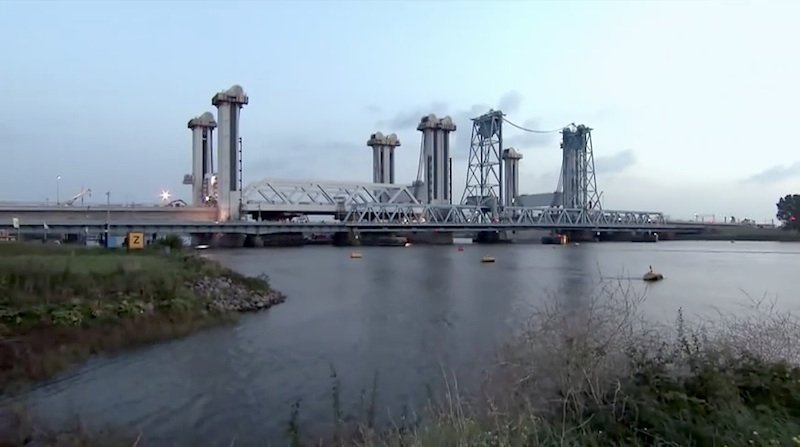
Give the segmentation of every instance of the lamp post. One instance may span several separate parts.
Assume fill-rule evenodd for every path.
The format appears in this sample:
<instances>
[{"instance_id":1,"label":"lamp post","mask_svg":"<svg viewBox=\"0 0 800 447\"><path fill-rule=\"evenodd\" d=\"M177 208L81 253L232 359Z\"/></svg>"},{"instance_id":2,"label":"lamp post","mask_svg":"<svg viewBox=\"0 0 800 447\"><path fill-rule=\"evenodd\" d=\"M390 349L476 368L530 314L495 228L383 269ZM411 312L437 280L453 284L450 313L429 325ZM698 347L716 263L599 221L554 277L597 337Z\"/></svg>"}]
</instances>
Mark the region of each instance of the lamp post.
<instances>
[{"instance_id":1,"label":"lamp post","mask_svg":"<svg viewBox=\"0 0 800 447\"><path fill-rule=\"evenodd\" d=\"M57 181L57 195L56 193L57 201L57 205L60 205L60 183L61 177L59 174L56 179Z\"/></svg>"}]
</instances>

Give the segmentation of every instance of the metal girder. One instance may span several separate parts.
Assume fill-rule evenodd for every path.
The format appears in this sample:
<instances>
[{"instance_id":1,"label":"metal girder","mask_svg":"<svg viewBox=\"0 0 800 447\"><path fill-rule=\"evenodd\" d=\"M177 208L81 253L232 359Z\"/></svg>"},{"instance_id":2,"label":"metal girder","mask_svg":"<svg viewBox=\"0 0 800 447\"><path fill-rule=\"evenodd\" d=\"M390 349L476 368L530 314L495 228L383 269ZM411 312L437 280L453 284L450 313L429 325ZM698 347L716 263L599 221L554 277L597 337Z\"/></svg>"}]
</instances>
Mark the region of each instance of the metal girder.
<instances>
[{"instance_id":1,"label":"metal girder","mask_svg":"<svg viewBox=\"0 0 800 447\"><path fill-rule=\"evenodd\" d=\"M425 224L465 225L486 224L502 227L598 229L596 228L656 228L666 226L667 222L662 213L643 211L625 211L547 208L506 207L496 217L492 217L491 212L485 207L469 205L391 205L374 203L352 206L343 220L348 224L357 223Z\"/></svg>"},{"instance_id":2,"label":"metal girder","mask_svg":"<svg viewBox=\"0 0 800 447\"><path fill-rule=\"evenodd\" d=\"M387 223L407 225L430 225L443 224L464 225L485 224L489 223L488 216L479 206L434 205L418 205L412 206L398 205L371 204L362 206L355 206L350 209L343 220L347 223Z\"/></svg>"},{"instance_id":3,"label":"metal girder","mask_svg":"<svg viewBox=\"0 0 800 447\"><path fill-rule=\"evenodd\" d=\"M381 207L369 206L370 209L352 210L344 222L311 222L237 221L215 223L211 222L171 222L135 221L113 222L108 227L111 234L123 235L130 231L140 231L159 234L242 234L259 235L292 232L332 232L355 231L401 232L405 231L426 232L455 232L496 231L527 229L616 231L701 231L709 226L699 223L678 223L665 221L660 213L636 211L608 211L596 212L580 210L518 209L489 222L485 211L474 207L464 206L395 206L388 205ZM107 227L105 223L98 221L48 223L46 229L42 224L21 223L18 229L0 222L0 231L10 235L55 234L64 233L87 234L102 234Z\"/></svg>"},{"instance_id":4,"label":"metal girder","mask_svg":"<svg viewBox=\"0 0 800 447\"><path fill-rule=\"evenodd\" d=\"M572 124L562 130L562 166L556 191L561 193L559 204L566 208L583 208L591 210L601 210L600 199L600 194L597 188L591 133L592 129L584 125L576 125Z\"/></svg>"},{"instance_id":5,"label":"metal girder","mask_svg":"<svg viewBox=\"0 0 800 447\"><path fill-rule=\"evenodd\" d=\"M244 211L297 211L326 213L335 210L336 206L343 206L362 205L372 203L401 204L420 204L409 188L401 185L364 183L304 181L278 180L268 179L247 186L243 193L243 203Z\"/></svg>"},{"instance_id":6,"label":"metal girder","mask_svg":"<svg viewBox=\"0 0 800 447\"><path fill-rule=\"evenodd\" d=\"M503 176L501 155L503 151L503 138L502 131L503 115L501 111L490 110L488 113L472 119L473 124L465 188L460 203L465 204L475 203L481 205L486 205L493 201L498 205L503 204Z\"/></svg>"}]
</instances>

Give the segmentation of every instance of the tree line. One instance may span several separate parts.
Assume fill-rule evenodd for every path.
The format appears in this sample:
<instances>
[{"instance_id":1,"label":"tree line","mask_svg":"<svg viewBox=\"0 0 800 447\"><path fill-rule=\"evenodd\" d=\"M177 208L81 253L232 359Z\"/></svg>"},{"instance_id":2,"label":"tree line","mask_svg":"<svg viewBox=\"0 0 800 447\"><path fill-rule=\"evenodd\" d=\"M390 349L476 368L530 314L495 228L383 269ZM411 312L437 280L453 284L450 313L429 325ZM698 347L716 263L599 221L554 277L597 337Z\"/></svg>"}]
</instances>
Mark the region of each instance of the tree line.
<instances>
[{"instance_id":1,"label":"tree line","mask_svg":"<svg viewBox=\"0 0 800 447\"><path fill-rule=\"evenodd\" d=\"M782 224L784 229L798 231L800 231L800 194L789 194L779 199L777 205L777 212L776 217Z\"/></svg>"}]
</instances>

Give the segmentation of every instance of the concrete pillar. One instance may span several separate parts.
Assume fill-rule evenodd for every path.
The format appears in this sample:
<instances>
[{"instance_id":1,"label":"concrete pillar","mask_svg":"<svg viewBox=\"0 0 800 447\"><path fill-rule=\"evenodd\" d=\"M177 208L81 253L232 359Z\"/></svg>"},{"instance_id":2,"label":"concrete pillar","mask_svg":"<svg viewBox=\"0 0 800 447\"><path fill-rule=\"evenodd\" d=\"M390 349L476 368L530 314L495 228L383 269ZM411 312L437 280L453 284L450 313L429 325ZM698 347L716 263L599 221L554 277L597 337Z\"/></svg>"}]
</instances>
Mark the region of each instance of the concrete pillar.
<instances>
[{"instance_id":1,"label":"concrete pillar","mask_svg":"<svg viewBox=\"0 0 800 447\"><path fill-rule=\"evenodd\" d=\"M239 129L240 109L249 102L249 98L244 92L241 86L235 85L229 89L216 94L212 99L212 104L218 109L218 142L217 146L218 160L217 188L218 194L217 201L219 221L237 220L240 216L240 202L241 198L240 181L241 165L238 152L240 134Z\"/></svg>"},{"instance_id":2,"label":"concrete pillar","mask_svg":"<svg viewBox=\"0 0 800 447\"><path fill-rule=\"evenodd\" d=\"M212 159L213 137L213 132L217 125L211 112L206 112L201 115L190 120L187 127L192 130L192 171L191 175L192 197L192 206L203 206L206 202L206 197L209 193L208 188L210 177L213 173Z\"/></svg>"},{"instance_id":3,"label":"concrete pillar","mask_svg":"<svg viewBox=\"0 0 800 447\"><path fill-rule=\"evenodd\" d=\"M395 180L395 168L394 155L395 149L401 145L400 141L395 133L387 135L383 148L383 158L382 183L386 183L393 184Z\"/></svg>"},{"instance_id":4,"label":"concrete pillar","mask_svg":"<svg viewBox=\"0 0 800 447\"><path fill-rule=\"evenodd\" d=\"M367 142L367 146L371 147L373 152L373 183L394 183L394 150L401 145L395 133L385 136L380 132L376 132L372 134Z\"/></svg>"},{"instance_id":5,"label":"concrete pillar","mask_svg":"<svg viewBox=\"0 0 800 447\"><path fill-rule=\"evenodd\" d=\"M438 181L439 171L438 146L436 141L438 120L434 114L430 114L422 118L417 128L422 134L423 168L423 180L425 187L421 198L423 203L432 204L443 203L436 200L440 193Z\"/></svg>"},{"instance_id":6,"label":"concrete pillar","mask_svg":"<svg viewBox=\"0 0 800 447\"><path fill-rule=\"evenodd\" d=\"M513 206L516 199L519 195L519 163L523 156L513 148L508 148L503 150L502 157L504 168L504 184L503 186L505 193L503 200L504 201L503 206Z\"/></svg>"},{"instance_id":7,"label":"concrete pillar","mask_svg":"<svg viewBox=\"0 0 800 447\"><path fill-rule=\"evenodd\" d=\"M433 113L421 118L417 130L422 132L423 168L425 189L419 199L428 204L450 204L450 183L451 179L450 164L450 153L449 134L457 129L449 115L439 120Z\"/></svg>"},{"instance_id":8,"label":"concrete pillar","mask_svg":"<svg viewBox=\"0 0 800 447\"><path fill-rule=\"evenodd\" d=\"M456 126L448 115L438 121L437 129L439 145L441 154L441 173L443 188L442 199L443 203L451 203L452 199L450 190L452 181L450 145L450 133L456 131Z\"/></svg>"},{"instance_id":9,"label":"concrete pillar","mask_svg":"<svg viewBox=\"0 0 800 447\"><path fill-rule=\"evenodd\" d=\"M382 174L381 169L381 152L385 139L384 135L380 132L376 132L370 135L366 145L371 148L373 152L372 177L372 183L381 183Z\"/></svg>"}]
</instances>

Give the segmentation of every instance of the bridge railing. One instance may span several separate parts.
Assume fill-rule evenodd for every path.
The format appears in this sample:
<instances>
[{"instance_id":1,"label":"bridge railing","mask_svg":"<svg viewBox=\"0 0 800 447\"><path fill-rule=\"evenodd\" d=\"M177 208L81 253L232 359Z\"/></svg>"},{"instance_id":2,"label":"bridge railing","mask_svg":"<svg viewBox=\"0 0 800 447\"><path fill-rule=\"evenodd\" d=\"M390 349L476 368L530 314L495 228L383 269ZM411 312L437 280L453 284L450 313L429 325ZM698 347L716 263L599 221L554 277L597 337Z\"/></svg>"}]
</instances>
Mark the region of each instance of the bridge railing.
<instances>
[{"instance_id":1,"label":"bridge railing","mask_svg":"<svg viewBox=\"0 0 800 447\"><path fill-rule=\"evenodd\" d=\"M267 179L248 185L243 192L243 200L246 210L252 211L259 210L279 210L283 207L298 207L330 207L342 204L349 206L353 204L390 203L419 204L412 190L408 187L396 184L383 184L344 182L329 182Z\"/></svg>"},{"instance_id":2,"label":"bridge railing","mask_svg":"<svg viewBox=\"0 0 800 447\"><path fill-rule=\"evenodd\" d=\"M654 228L666 225L667 221L662 213L645 211L590 210L540 207L506 207L497 213L488 208L476 205L410 205L370 203L372 204L357 204L350 207L342 220L347 223L356 224L374 223L409 224L438 224L457 225L496 224L518 226L580 227L584 228L621 227Z\"/></svg>"}]
</instances>

